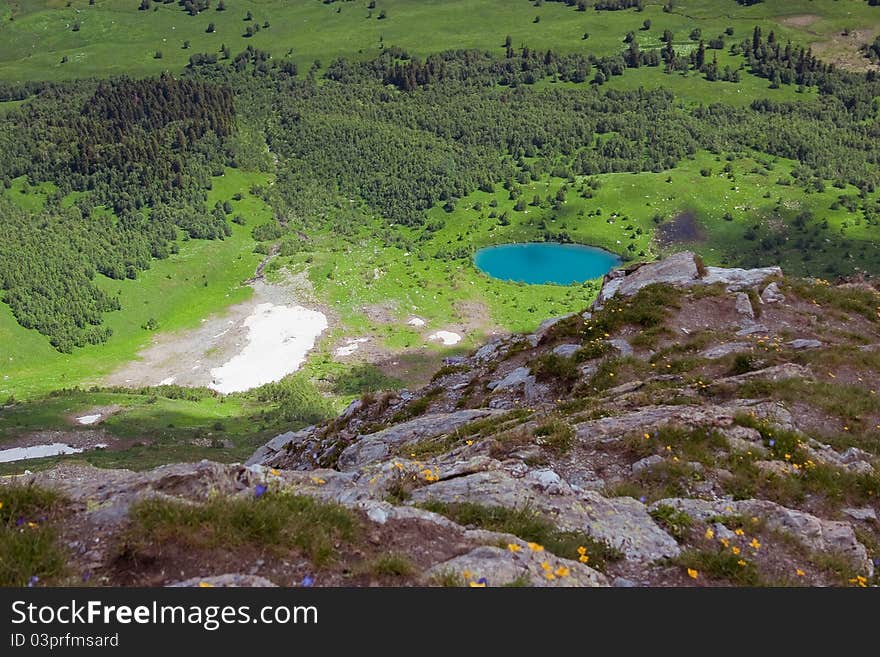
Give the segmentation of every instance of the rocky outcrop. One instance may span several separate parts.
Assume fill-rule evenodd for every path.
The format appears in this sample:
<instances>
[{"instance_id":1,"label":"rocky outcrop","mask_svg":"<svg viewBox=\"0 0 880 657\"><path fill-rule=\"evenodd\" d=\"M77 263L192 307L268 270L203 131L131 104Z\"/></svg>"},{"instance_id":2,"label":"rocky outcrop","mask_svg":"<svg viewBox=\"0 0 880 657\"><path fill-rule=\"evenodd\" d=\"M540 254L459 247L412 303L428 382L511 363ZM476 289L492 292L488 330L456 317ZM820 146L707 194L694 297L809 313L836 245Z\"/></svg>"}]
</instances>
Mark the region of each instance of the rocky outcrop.
<instances>
[{"instance_id":1,"label":"rocky outcrop","mask_svg":"<svg viewBox=\"0 0 880 657\"><path fill-rule=\"evenodd\" d=\"M709 501L694 499L671 498L658 501L652 507L668 506L684 512L693 518L705 521L713 517L736 516L755 517L773 530L782 531L811 551L819 553L833 553L846 559L858 570L873 575L874 565L865 548L857 539L851 525L844 522L822 519L808 513L788 508L766 500L718 501Z\"/></svg>"},{"instance_id":2,"label":"rocky outcrop","mask_svg":"<svg viewBox=\"0 0 880 657\"><path fill-rule=\"evenodd\" d=\"M604 575L577 561L560 558L543 551L534 551L525 542L517 540L510 546L516 546L515 550L489 546L478 547L470 552L434 566L424 575L427 582L450 577L455 581L467 582L474 586L485 586L518 585L538 587L556 586L569 587L587 587L608 586L608 580Z\"/></svg>"},{"instance_id":3,"label":"rocky outcrop","mask_svg":"<svg viewBox=\"0 0 880 657\"><path fill-rule=\"evenodd\" d=\"M475 420L500 413L491 409L476 409L446 413L426 415L374 433L358 437L354 443L341 452L338 462L340 470L352 470L369 463L383 460L391 454L393 449L415 441L431 438L453 431Z\"/></svg>"},{"instance_id":4,"label":"rocky outcrop","mask_svg":"<svg viewBox=\"0 0 880 657\"><path fill-rule=\"evenodd\" d=\"M659 527L647 512L646 506L631 498L607 498L596 492L576 490L559 478L554 476L549 484L545 478L535 475L517 478L503 471L477 473L440 482L415 490L412 495L413 503L435 501L446 503L473 502L483 505L510 508L531 508L550 518L562 529L583 532L621 551L629 559L648 562L678 554L679 548L675 540Z\"/></svg>"}]
</instances>

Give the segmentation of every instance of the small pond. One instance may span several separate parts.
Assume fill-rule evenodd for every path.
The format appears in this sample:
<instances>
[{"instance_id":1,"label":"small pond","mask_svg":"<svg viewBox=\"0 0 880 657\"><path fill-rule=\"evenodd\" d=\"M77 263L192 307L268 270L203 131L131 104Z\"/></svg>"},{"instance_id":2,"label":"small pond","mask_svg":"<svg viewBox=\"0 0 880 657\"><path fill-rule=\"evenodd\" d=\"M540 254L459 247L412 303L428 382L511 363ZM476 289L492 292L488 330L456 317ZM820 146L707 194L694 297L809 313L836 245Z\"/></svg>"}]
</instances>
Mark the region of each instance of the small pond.
<instances>
[{"instance_id":1,"label":"small pond","mask_svg":"<svg viewBox=\"0 0 880 657\"><path fill-rule=\"evenodd\" d=\"M489 247L479 250L476 254L474 260L476 267L493 278L530 284L546 284L569 285L600 277L619 265L621 261L619 257L600 248L573 244L549 243L533 243L511 244Z\"/></svg>"}]
</instances>

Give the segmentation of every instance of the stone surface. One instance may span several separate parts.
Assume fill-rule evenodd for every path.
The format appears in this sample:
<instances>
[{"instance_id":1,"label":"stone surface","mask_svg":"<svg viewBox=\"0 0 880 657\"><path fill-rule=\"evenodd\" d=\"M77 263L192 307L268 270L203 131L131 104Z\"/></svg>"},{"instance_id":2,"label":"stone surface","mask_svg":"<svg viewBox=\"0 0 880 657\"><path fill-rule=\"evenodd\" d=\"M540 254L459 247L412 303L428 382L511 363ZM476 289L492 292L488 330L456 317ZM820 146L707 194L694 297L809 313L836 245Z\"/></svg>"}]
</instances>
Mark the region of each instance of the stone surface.
<instances>
[{"instance_id":1,"label":"stone surface","mask_svg":"<svg viewBox=\"0 0 880 657\"><path fill-rule=\"evenodd\" d=\"M654 454L639 460L631 465L631 471L633 474L637 474L646 470L650 470L655 466L663 462L664 460L662 456Z\"/></svg>"},{"instance_id":2,"label":"stone surface","mask_svg":"<svg viewBox=\"0 0 880 657\"><path fill-rule=\"evenodd\" d=\"M739 353L753 350L753 344L746 342L734 342L713 346L701 352L700 356L709 359L718 359L726 356L732 353Z\"/></svg>"},{"instance_id":3,"label":"stone surface","mask_svg":"<svg viewBox=\"0 0 880 657\"><path fill-rule=\"evenodd\" d=\"M878 518L875 510L870 507L865 507L863 508L847 508L841 509L842 513L856 520L863 521L870 521L877 522Z\"/></svg>"},{"instance_id":4,"label":"stone surface","mask_svg":"<svg viewBox=\"0 0 880 657\"><path fill-rule=\"evenodd\" d=\"M727 291L735 292L758 286L770 276L782 276L782 270L778 267L768 267L751 269L729 268L713 267L706 267L706 274L702 280L703 284L710 284L720 283L725 285Z\"/></svg>"},{"instance_id":5,"label":"stone surface","mask_svg":"<svg viewBox=\"0 0 880 657\"><path fill-rule=\"evenodd\" d=\"M633 411L577 424L575 430L577 439L587 443L614 438L620 438L629 434L648 432L669 424L696 427L730 427L738 413L751 413L758 417L766 419L783 428L791 428L793 424L792 416L780 403L749 400L740 400L726 405L710 406L675 405L655 406L645 406Z\"/></svg>"},{"instance_id":6,"label":"stone surface","mask_svg":"<svg viewBox=\"0 0 880 657\"><path fill-rule=\"evenodd\" d=\"M786 532L807 548L817 553L833 552L845 557L854 567L873 576L874 568L865 548L856 538L852 527L849 523L822 519L807 513L788 508L766 500L714 501L680 498L671 498L658 501L651 506L652 509L662 505L667 505L687 513L693 517L704 521L714 516L739 515L762 518L769 528Z\"/></svg>"},{"instance_id":7,"label":"stone surface","mask_svg":"<svg viewBox=\"0 0 880 657\"><path fill-rule=\"evenodd\" d=\"M787 345L794 349L800 350L801 349L808 349L819 348L823 346L823 343L821 341L813 339L796 339L788 342Z\"/></svg>"},{"instance_id":8,"label":"stone surface","mask_svg":"<svg viewBox=\"0 0 880 657\"><path fill-rule=\"evenodd\" d=\"M740 314L753 319L755 315L750 298L745 292L738 292L735 297L735 310Z\"/></svg>"},{"instance_id":9,"label":"stone surface","mask_svg":"<svg viewBox=\"0 0 880 657\"><path fill-rule=\"evenodd\" d=\"M580 344L561 344L554 348L552 353L562 357L567 358L573 356L580 348Z\"/></svg>"},{"instance_id":10,"label":"stone surface","mask_svg":"<svg viewBox=\"0 0 880 657\"><path fill-rule=\"evenodd\" d=\"M656 283L665 283L675 285L683 285L692 284L700 278L693 252L681 252L672 255L661 261L643 265L627 276L614 277L607 280L603 286L598 298L598 302L603 302L618 294L622 296L632 296L645 286Z\"/></svg>"},{"instance_id":11,"label":"stone surface","mask_svg":"<svg viewBox=\"0 0 880 657\"><path fill-rule=\"evenodd\" d=\"M557 484L558 488L552 495L544 491L533 481L518 479L503 471L478 473L435 483L430 486L416 489L412 494L412 503L434 500L447 503L467 501L489 506L516 508L528 507L547 515L562 529L581 531L622 551L627 559L643 562L679 554L677 542L658 526L647 512L646 506L631 498L606 498L593 491L576 491L563 481Z\"/></svg>"},{"instance_id":12,"label":"stone surface","mask_svg":"<svg viewBox=\"0 0 880 657\"><path fill-rule=\"evenodd\" d=\"M768 304L773 303L782 303L785 301L785 297L779 289L777 282L774 281L766 286L761 293L760 297L763 302Z\"/></svg>"},{"instance_id":13,"label":"stone surface","mask_svg":"<svg viewBox=\"0 0 880 657\"><path fill-rule=\"evenodd\" d=\"M376 433L360 436L354 443L343 450L339 457L338 465L341 470L351 470L373 461L380 461L390 455L392 448L401 446L408 442L430 438L447 433L475 420L487 417L498 411L488 409L459 410L452 413L429 414L388 428Z\"/></svg>"},{"instance_id":14,"label":"stone surface","mask_svg":"<svg viewBox=\"0 0 880 657\"><path fill-rule=\"evenodd\" d=\"M608 341L610 345L617 350L621 356L626 357L632 356L634 352L633 348L627 340L620 338L615 338Z\"/></svg>"},{"instance_id":15,"label":"stone surface","mask_svg":"<svg viewBox=\"0 0 880 657\"><path fill-rule=\"evenodd\" d=\"M216 575L199 578L192 578L184 581L172 583L167 586L171 587L270 587L274 587L278 586L266 578L250 574L233 573L229 574Z\"/></svg>"},{"instance_id":16,"label":"stone surface","mask_svg":"<svg viewBox=\"0 0 880 657\"><path fill-rule=\"evenodd\" d=\"M490 390L497 391L512 389L516 387L535 383L535 377L531 375L529 367L518 367L502 378L488 383L487 386Z\"/></svg>"},{"instance_id":17,"label":"stone surface","mask_svg":"<svg viewBox=\"0 0 880 657\"><path fill-rule=\"evenodd\" d=\"M604 575L577 561L560 558L546 551L535 552L523 541L517 540L513 543L520 549L515 551L491 546L483 546L434 566L426 572L424 578L427 584L447 577L466 585L473 583L490 587L518 583L536 587L585 587L608 586L608 580Z\"/></svg>"}]
</instances>

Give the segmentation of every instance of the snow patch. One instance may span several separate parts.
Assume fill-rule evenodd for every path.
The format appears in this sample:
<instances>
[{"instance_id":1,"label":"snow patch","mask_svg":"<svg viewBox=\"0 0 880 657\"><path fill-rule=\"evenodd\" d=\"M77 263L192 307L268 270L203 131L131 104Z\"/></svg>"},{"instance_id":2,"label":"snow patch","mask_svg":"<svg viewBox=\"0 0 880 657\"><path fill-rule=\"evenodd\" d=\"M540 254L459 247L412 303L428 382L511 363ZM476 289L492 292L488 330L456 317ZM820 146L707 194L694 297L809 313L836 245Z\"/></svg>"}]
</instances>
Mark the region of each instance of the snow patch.
<instances>
[{"instance_id":1,"label":"snow patch","mask_svg":"<svg viewBox=\"0 0 880 657\"><path fill-rule=\"evenodd\" d=\"M251 389L264 384L277 381L298 369L322 332L328 327L325 314L297 305L292 307L261 302L243 323L248 330L247 343L240 353L220 367L211 369L212 381L209 387L221 393L237 392Z\"/></svg>"}]
</instances>

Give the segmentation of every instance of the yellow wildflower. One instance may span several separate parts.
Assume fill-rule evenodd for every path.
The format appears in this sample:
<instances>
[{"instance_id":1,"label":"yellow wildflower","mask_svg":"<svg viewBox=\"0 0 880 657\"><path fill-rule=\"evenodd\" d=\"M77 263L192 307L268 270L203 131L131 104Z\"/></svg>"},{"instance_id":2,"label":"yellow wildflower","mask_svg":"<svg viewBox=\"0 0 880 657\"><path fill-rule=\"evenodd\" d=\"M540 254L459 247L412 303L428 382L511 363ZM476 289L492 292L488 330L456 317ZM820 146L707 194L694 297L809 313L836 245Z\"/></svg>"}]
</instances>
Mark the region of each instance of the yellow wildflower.
<instances>
[{"instance_id":1,"label":"yellow wildflower","mask_svg":"<svg viewBox=\"0 0 880 657\"><path fill-rule=\"evenodd\" d=\"M471 575L470 571L466 570L465 569L462 573L462 575L463 579L468 580L470 579L472 575Z\"/></svg>"},{"instance_id":2,"label":"yellow wildflower","mask_svg":"<svg viewBox=\"0 0 880 657\"><path fill-rule=\"evenodd\" d=\"M3 503L4 502L0 501L0 509L4 508L3 507Z\"/></svg>"},{"instance_id":3,"label":"yellow wildflower","mask_svg":"<svg viewBox=\"0 0 880 657\"><path fill-rule=\"evenodd\" d=\"M565 577L569 576L570 572L569 568L568 568L564 566L560 566L555 570L555 574L559 577Z\"/></svg>"},{"instance_id":4,"label":"yellow wildflower","mask_svg":"<svg viewBox=\"0 0 880 657\"><path fill-rule=\"evenodd\" d=\"M585 564L589 562L589 556L584 554L579 557L579 560L580 562Z\"/></svg>"},{"instance_id":5,"label":"yellow wildflower","mask_svg":"<svg viewBox=\"0 0 880 657\"><path fill-rule=\"evenodd\" d=\"M697 570L696 569L688 568L687 571L688 576L696 580L699 574Z\"/></svg>"},{"instance_id":6,"label":"yellow wildflower","mask_svg":"<svg viewBox=\"0 0 880 657\"><path fill-rule=\"evenodd\" d=\"M725 538L721 538L720 541L722 545L726 548L729 547L729 540Z\"/></svg>"},{"instance_id":7,"label":"yellow wildflower","mask_svg":"<svg viewBox=\"0 0 880 657\"><path fill-rule=\"evenodd\" d=\"M532 542L528 542L527 544L530 549L535 552L540 552L544 550L544 548L542 545Z\"/></svg>"},{"instance_id":8,"label":"yellow wildflower","mask_svg":"<svg viewBox=\"0 0 880 657\"><path fill-rule=\"evenodd\" d=\"M734 530L734 533L738 536L743 536L745 532L744 531L743 529L739 528L738 528Z\"/></svg>"},{"instance_id":9,"label":"yellow wildflower","mask_svg":"<svg viewBox=\"0 0 880 657\"><path fill-rule=\"evenodd\" d=\"M741 551L740 547L734 546L731 549L732 553L735 555L739 555Z\"/></svg>"},{"instance_id":10,"label":"yellow wildflower","mask_svg":"<svg viewBox=\"0 0 880 657\"><path fill-rule=\"evenodd\" d=\"M548 572L552 570L552 568L548 562L546 561L545 561L540 564L542 569Z\"/></svg>"},{"instance_id":11,"label":"yellow wildflower","mask_svg":"<svg viewBox=\"0 0 880 657\"><path fill-rule=\"evenodd\" d=\"M585 555L587 551L585 547L583 546L579 546L577 549L577 553L582 556L584 556Z\"/></svg>"},{"instance_id":12,"label":"yellow wildflower","mask_svg":"<svg viewBox=\"0 0 880 657\"><path fill-rule=\"evenodd\" d=\"M705 534L705 538L711 540L714 536L714 530L710 527L706 529Z\"/></svg>"},{"instance_id":13,"label":"yellow wildflower","mask_svg":"<svg viewBox=\"0 0 880 657\"><path fill-rule=\"evenodd\" d=\"M556 576L551 572L547 572L546 574L545 572L545 577L547 580L551 580L551 581L556 579Z\"/></svg>"},{"instance_id":14,"label":"yellow wildflower","mask_svg":"<svg viewBox=\"0 0 880 657\"><path fill-rule=\"evenodd\" d=\"M487 583L483 582L470 581L469 583L469 587L474 588L485 588Z\"/></svg>"},{"instance_id":15,"label":"yellow wildflower","mask_svg":"<svg viewBox=\"0 0 880 657\"><path fill-rule=\"evenodd\" d=\"M521 546L517 544L513 543L509 543L507 547L512 552L517 552L521 550Z\"/></svg>"},{"instance_id":16,"label":"yellow wildflower","mask_svg":"<svg viewBox=\"0 0 880 657\"><path fill-rule=\"evenodd\" d=\"M472 440L466 440L466 445L469 446L473 445L474 441Z\"/></svg>"},{"instance_id":17,"label":"yellow wildflower","mask_svg":"<svg viewBox=\"0 0 880 657\"><path fill-rule=\"evenodd\" d=\"M203 588L212 588L215 586L214 585L208 582L203 581L199 581L198 587Z\"/></svg>"},{"instance_id":18,"label":"yellow wildflower","mask_svg":"<svg viewBox=\"0 0 880 657\"><path fill-rule=\"evenodd\" d=\"M28 523L27 521L27 526L32 529L34 529L38 527L38 524L35 522L29 521Z\"/></svg>"},{"instance_id":19,"label":"yellow wildflower","mask_svg":"<svg viewBox=\"0 0 880 657\"><path fill-rule=\"evenodd\" d=\"M650 439L650 437L651 437L649 433L645 432L644 435L644 439Z\"/></svg>"},{"instance_id":20,"label":"yellow wildflower","mask_svg":"<svg viewBox=\"0 0 880 657\"><path fill-rule=\"evenodd\" d=\"M751 542L750 541L749 546L756 550L760 548L761 546L760 542L755 538L753 538Z\"/></svg>"},{"instance_id":21,"label":"yellow wildflower","mask_svg":"<svg viewBox=\"0 0 880 657\"><path fill-rule=\"evenodd\" d=\"M737 564L742 567L746 566L747 562L745 560L741 559L739 560L738 560Z\"/></svg>"},{"instance_id":22,"label":"yellow wildflower","mask_svg":"<svg viewBox=\"0 0 880 657\"><path fill-rule=\"evenodd\" d=\"M802 577L805 576L805 571L799 568L798 567L795 572L795 573L798 577Z\"/></svg>"},{"instance_id":23,"label":"yellow wildflower","mask_svg":"<svg viewBox=\"0 0 880 657\"><path fill-rule=\"evenodd\" d=\"M312 480L313 482L318 485L322 485L326 483L326 481L320 477L314 476L313 475Z\"/></svg>"},{"instance_id":24,"label":"yellow wildflower","mask_svg":"<svg viewBox=\"0 0 880 657\"><path fill-rule=\"evenodd\" d=\"M274 468L270 468L270 470L269 471L271 475L276 476L280 476L280 471Z\"/></svg>"}]
</instances>

